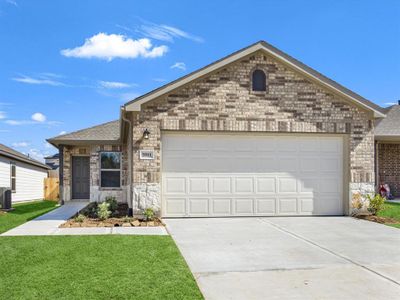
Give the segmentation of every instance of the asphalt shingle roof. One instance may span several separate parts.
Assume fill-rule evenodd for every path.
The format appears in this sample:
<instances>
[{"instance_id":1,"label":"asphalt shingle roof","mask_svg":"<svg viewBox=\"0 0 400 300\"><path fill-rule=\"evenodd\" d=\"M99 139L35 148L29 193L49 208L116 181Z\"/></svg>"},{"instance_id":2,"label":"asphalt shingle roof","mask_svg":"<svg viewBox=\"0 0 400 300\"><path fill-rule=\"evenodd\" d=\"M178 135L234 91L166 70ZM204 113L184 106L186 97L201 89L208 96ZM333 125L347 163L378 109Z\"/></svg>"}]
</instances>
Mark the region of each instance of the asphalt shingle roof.
<instances>
[{"instance_id":1,"label":"asphalt shingle roof","mask_svg":"<svg viewBox=\"0 0 400 300\"><path fill-rule=\"evenodd\" d=\"M46 140L54 145L66 142L73 142L82 141L93 142L95 141L100 142L105 141L103 142L110 141L118 141L120 137L120 121L118 120L113 121L91 127L73 132L51 138Z\"/></svg>"},{"instance_id":2,"label":"asphalt shingle roof","mask_svg":"<svg viewBox=\"0 0 400 300\"><path fill-rule=\"evenodd\" d=\"M400 105L394 105L385 109L386 117L382 119L378 119L375 125L375 135L376 137L383 136L391 136L396 137L396 136L400 137Z\"/></svg>"},{"instance_id":3,"label":"asphalt shingle roof","mask_svg":"<svg viewBox=\"0 0 400 300\"><path fill-rule=\"evenodd\" d=\"M33 165L46 169L51 169L47 165L40 162L24 154L4 145L5 144L0 144L0 155L2 155L10 158L16 160L24 162Z\"/></svg>"}]
</instances>

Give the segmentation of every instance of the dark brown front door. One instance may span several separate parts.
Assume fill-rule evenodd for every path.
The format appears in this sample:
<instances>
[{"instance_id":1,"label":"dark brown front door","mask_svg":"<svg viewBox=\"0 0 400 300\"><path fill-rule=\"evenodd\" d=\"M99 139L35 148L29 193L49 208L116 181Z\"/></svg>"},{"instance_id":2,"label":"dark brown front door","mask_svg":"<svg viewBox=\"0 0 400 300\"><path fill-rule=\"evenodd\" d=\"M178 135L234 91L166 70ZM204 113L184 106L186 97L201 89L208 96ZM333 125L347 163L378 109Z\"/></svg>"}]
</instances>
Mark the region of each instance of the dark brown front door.
<instances>
[{"instance_id":1,"label":"dark brown front door","mask_svg":"<svg viewBox=\"0 0 400 300\"><path fill-rule=\"evenodd\" d=\"M90 195L90 170L89 157L79 156L73 156L72 159L72 199L89 199Z\"/></svg>"}]
</instances>

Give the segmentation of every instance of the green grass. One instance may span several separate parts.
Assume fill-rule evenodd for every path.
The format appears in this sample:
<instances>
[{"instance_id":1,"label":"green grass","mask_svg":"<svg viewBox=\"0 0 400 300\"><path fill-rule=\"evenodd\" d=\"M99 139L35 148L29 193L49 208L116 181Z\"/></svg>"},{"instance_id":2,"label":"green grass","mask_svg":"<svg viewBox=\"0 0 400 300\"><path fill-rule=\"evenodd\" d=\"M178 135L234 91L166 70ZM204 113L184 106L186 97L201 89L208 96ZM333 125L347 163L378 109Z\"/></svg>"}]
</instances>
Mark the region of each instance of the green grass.
<instances>
[{"instance_id":1,"label":"green grass","mask_svg":"<svg viewBox=\"0 0 400 300\"><path fill-rule=\"evenodd\" d=\"M15 210L4 214L0 214L0 233L2 233L20 225L39 216L52 210L57 206L57 202L53 201L33 201L31 202L21 203L13 205Z\"/></svg>"},{"instance_id":2,"label":"green grass","mask_svg":"<svg viewBox=\"0 0 400 300\"><path fill-rule=\"evenodd\" d=\"M382 217L386 217L394 219L398 221L398 224L385 224L391 226L398 228L400 228L400 203L394 203L386 202L385 204L385 208L377 214L378 216Z\"/></svg>"},{"instance_id":3,"label":"green grass","mask_svg":"<svg viewBox=\"0 0 400 300\"><path fill-rule=\"evenodd\" d=\"M170 236L126 236L108 235L106 236L50 236L0 237L0 299L154 299L203 299L192 275Z\"/></svg>"}]
</instances>

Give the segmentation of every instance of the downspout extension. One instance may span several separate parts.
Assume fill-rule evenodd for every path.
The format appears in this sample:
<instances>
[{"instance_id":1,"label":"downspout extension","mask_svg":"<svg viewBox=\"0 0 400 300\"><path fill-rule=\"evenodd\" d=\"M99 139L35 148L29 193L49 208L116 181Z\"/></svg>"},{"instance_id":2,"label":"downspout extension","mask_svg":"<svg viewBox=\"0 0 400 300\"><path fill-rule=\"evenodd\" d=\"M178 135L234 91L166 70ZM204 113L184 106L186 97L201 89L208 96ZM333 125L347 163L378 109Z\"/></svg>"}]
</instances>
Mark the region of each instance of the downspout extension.
<instances>
[{"instance_id":1,"label":"downspout extension","mask_svg":"<svg viewBox=\"0 0 400 300\"><path fill-rule=\"evenodd\" d=\"M133 216L133 203L132 182L132 173L133 159L132 150L133 152L132 145L132 124L131 120L130 120L125 117L125 113L126 111L125 107L122 107L122 110L121 117L124 121L128 123L129 130L128 137L128 141L127 145L128 149L128 183L129 181L128 188L128 216Z\"/></svg>"}]
</instances>

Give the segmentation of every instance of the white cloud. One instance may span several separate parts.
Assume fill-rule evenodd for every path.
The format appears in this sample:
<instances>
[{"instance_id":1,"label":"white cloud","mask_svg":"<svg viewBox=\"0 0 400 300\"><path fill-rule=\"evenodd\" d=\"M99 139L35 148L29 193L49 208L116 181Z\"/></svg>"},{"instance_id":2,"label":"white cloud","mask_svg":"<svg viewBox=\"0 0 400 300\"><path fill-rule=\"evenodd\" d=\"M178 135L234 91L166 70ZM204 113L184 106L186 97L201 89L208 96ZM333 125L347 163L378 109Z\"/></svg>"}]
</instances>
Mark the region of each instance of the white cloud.
<instances>
[{"instance_id":1,"label":"white cloud","mask_svg":"<svg viewBox=\"0 0 400 300\"><path fill-rule=\"evenodd\" d=\"M44 158L46 155L46 154L41 152L40 150L33 148L31 149L29 149L28 153L25 154L29 155L32 158L42 162L44 162Z\"/></svg>"},{"instance_id":2,"label":"white cloud","mask_svg":"<svg viewBox=\"0 0 400 300\"><path fill-rule=\"evenodd\" d=\"M156 82L166 82L167 80L163 78L153 78L152 80Z\"/></svg>"},{"instance_id":3,"label":"white cloud","mask_svg":"<svg viewBox=\"0 0 400 300\"><path fill-rule=\"evenodd\" d=\"M117 89L128 88L134 86L134 84L125 83L121 82L103 81L99 81L99 85L104 88L109 89Z\"/></svg>"},{"instance_id":4,"label":"white cloud","mask_svg":"<svg viewBox=\"0 0 400 300\"><path fill-rule=\"evenodd\" d=\"M0 111L0 120L5 119L7 118L5 117L7 117L5 112L4 111Z\"/></svg>"},{"instance_id":5,"label":"white cloud","mask_svg":"<svg viewBox=\"0 0 400 300\"><path fill-rule=\"evenodd\" d=\"M9 125L15 126L20 125L30 124L34 123L32 121L22 120L6 120L3 122Z\"/></svg>"},{"instance_id":6,"label":"white cloud","mask_svg":"<svg viewBox=\"0 0 400 300\"><path fill-rule=\"evenodd\" d=\"M170 67L172 69L176 68L177 69L186 70L186 64L183 62L177 62Z\"/></svg>"},{"instance_id":7,"label":"white cloud","mask_svg":"<svg viewBox=\"0 0 400 300\"><path fill-rule=\"evenodd\" d=\"M32 120L38 122L42 123L46 121L46 119L47 119L45 115L39 112L35 113L31 116L31 118Z\"/></svg>"},{"instance_id":8,"label":"white cloud","mask_svg":"<svg viewBox=\"0 0 400 300\"><path fill-rule=\"evenodd\" d=\"M6 0L6 2L17 7L18 5L16 1L14 0Z\"/></svg>"},{"instance_id":9,"label":"white cloud","mask_svg":"<svg viewBox=\"0 0 400 300\"><path fill-rule=\"evenodd\" d=\"M16 142L11 145L14 147L19 147L17 148L28 147L30 144L28 142Z\"/></svg>"},{"instance_id":10,"label":"white cloud","mask_svg":"<svg viewBox=\"0 0 400 300\"><path fill-rule=\"evenodd\" d=\"M67 57L90 58L95 58L104 59L110 61L115 58L119 58L132 59L140 57L147 58L153 58L163 56L168 51L168 47L164 45L154 47L149 39L145 38L134 40L123 35L115 34L98 33L98 34L86 39L83 45L75 48L61 50L61 54Z\"/></svg>"},{"instance_id":11,"label":"white cloud","mask_svg":"<svg viewBox=\"0 0 400 300\"><path fill-rule=\"evenodd\" d=\"M21 76L12 78L12 80L23 83L37 85L44 85L59 86L63 86L66 84L63 84L63 83L50 78L47 76L42 75L35 78L33 77L22 75Z\"/></svg>"},{"instance_id":12,"label":"white cloud","mask_svg":"<svg viewBox=\"0 0 400 300\"><path fill-rule=\"evenodd\" d=\"M397 104L399 103L393 102L388 102L383 104L386 106L392 106Z\"/></svg>"},{"instance_id":13,"label":"white cloud","mask_svg":"<svg viewBox=\"0 0 400 300\"><path fill-rule=\"evenodd\" d=\"M67 133L67 131L62 131L58 134L61 135L63 135Z\"/></svg>"},{"instance_id":14,"label":"white cloud","mask_svg":"<svg viewBox=\"0 0 400 300\"><path fill-rule=\"evenodd\" d=\"M173 42L175 38L183 38L191 40L197 42L204 42L204 39L198 36L191 34L180 29L176 27L171 26L162 24L156 24L149 22L144 22L137 31L138 31L145 36L155 39L169 42Z\"/></svg>"},{"instance_id":15,"label":"white cloud","mask_svg":"<svg viewBox=\"0 0 400 300\"><path fill-rule=\"evenodd\" d=\"M44 142L43 146L47 149L50 149L54 147L54 146L47 142Z\"/></svg>"}]
</instances>

